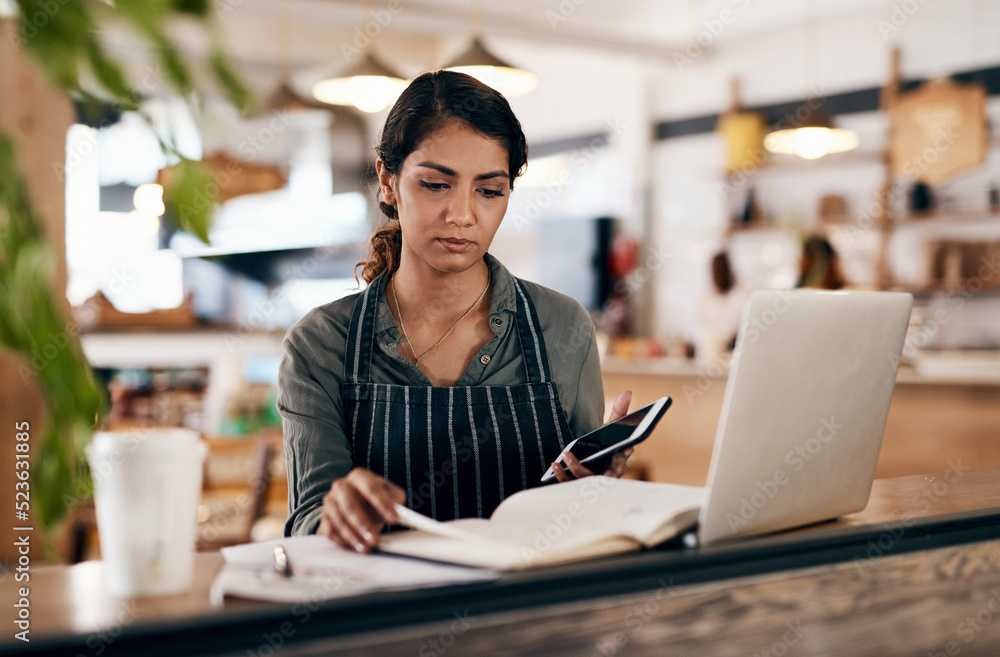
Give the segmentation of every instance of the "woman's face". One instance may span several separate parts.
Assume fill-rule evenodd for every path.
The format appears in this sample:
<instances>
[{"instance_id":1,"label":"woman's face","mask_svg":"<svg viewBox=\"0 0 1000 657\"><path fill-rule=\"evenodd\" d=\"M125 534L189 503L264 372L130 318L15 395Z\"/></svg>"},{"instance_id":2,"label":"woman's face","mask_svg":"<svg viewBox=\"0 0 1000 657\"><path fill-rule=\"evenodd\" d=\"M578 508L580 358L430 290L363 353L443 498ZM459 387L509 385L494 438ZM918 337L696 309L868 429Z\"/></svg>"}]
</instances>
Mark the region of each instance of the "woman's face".
<instances>
[{"instance_id":1,"label":"woman's face","mask_svg":"<svg viewBox=\"0 0 1000 657\"><path fill-rule=\"evenodd\" d=\"M477 263L487 251L507 209L510 191L508 153L500 143L477 133L462 121L453 120L423 141L404 161L397 176L390 176L379 161L376 165L383 194L387 203L396 205L403 236L403 258L414 257L441 272L462 272Z\"/></svg>"}]
</instances>

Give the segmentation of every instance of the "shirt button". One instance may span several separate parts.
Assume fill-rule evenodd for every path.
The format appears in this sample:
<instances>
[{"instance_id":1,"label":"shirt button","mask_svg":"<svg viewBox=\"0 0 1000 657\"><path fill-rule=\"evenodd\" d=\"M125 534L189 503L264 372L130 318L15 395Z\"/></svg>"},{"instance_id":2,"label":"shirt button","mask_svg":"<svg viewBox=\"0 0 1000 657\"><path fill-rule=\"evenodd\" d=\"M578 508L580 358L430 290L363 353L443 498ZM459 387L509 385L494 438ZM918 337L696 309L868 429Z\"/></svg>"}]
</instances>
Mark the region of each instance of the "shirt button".
<instances>
[{"instance_id":1,"label":"shirt button","mask_svg":"<svg viewBox=\"0 0 1000 657\"><path fill-rule=\"evenodd\" d=\"M492 319L493 326L500 327L503 325L503 320L501 317L495 316Z\"/></svg>"},{"instance_id":2,"label":"shirt button","mask_svg":"<svg viewBox=\"0 0 1000 657\"><path fill-rule=\"evenodd\" d=\"M491 359L490 355L485 354L481 356L480 361L483 365L485 365L489 363Z\"/></svg>"}]
</instances>

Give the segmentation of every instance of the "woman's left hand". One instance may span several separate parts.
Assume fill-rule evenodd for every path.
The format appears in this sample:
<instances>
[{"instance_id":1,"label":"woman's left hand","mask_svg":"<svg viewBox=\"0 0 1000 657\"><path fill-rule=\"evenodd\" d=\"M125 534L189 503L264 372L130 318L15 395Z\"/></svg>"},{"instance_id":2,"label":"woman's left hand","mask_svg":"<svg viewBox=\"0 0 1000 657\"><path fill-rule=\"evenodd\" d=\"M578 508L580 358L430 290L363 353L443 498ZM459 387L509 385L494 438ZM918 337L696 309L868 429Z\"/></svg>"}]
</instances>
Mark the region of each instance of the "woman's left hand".
<instances>
[{"instance_id":1,"label":"woman's left hand","mask_svg":"<svg viewBox=\"0 0 1000 657\"><path fill-rule=\"evenodd\" d=\"M597 474L581 464L571 452L566 452L563 456L566 466L558 462L552 464L554 474L559 483ZM627 461L635 449L630 447L613 456L608 468L602 475L620 478L625 470ZM619 395L614 404L609 419L609 423L614 421L626 415L631 401L632 394L630 390L625 390Z\"/></svg>"}]
</instances>

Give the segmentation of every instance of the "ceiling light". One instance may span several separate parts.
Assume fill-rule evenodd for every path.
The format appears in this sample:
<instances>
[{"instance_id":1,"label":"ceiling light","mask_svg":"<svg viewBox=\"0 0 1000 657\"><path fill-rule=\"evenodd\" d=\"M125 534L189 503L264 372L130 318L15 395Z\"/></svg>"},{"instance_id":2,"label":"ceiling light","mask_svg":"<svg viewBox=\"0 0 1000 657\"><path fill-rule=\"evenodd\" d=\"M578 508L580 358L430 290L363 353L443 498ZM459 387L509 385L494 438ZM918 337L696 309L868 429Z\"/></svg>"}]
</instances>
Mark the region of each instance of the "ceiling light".
<instances>
[{"instance_id":1,"label":"ceiling light","mask_svg":"<svg viewBox=\"0 0 1000 657\"><path fill-rule=\"evenodd\" d=\"M532 72L516 67L494 55L485 48L480 37L476 36L467 50L451 62L445 69L468 74L495 89L506 97L511 97L527 93L535 89L538 83L537 76Z\"/></svg>"},{"instance_id":2,"label":"ceiling light","mask_svg":"<svg viewBox=\"0 0 1000 657\"><path fill-rule=\"evenodd\" d=\"M858 134L850 130L835 128L830 117L820 110L812 110L807 107L808 119L796 127L773 131L764 137L764 148L770 152L782 154L794 154L806 159L817 159L831 153L843 152L855 149L859 144Z\"/></svg>"},{"instance_id":3,"label":"ceiling light","mask_svg":"<svg viewBox=\"0 0 1000 657\"><path fill-rule=\"evenodd\" d=\"M358 64L335 76L322 80L314 85L312 91L314 97L321 102L337 105L354 106L363 111L370 113L380 111L395 101L408 84L406 80L375 59L369 51Z\"/></svg>"},{"instance_id":4,"label":"ceiling light","mask_svg":"<svg viewBox=\"0 0 1000 657\"><path fill-rule=\"evenodd\" d=\"M133 203L136 211L145 216L156 217L162 216L165 212L165 208L163 198L164 191L161 185L154 183L139 185L133 195Z\"/></svg>"},{"instance_id":5,"label":"ceiling light","mask_svg":"<svg viewBox=\"0 0 1000 657\"><path fill-rule=\"evenodd\" d=\"M333 111L333 109L327 106L302 97L294 88L290 80L283 78L272 92L266 98L258 115L267 117L275 112L295 112L311 110Z\"/></svg>"}]
</instances>

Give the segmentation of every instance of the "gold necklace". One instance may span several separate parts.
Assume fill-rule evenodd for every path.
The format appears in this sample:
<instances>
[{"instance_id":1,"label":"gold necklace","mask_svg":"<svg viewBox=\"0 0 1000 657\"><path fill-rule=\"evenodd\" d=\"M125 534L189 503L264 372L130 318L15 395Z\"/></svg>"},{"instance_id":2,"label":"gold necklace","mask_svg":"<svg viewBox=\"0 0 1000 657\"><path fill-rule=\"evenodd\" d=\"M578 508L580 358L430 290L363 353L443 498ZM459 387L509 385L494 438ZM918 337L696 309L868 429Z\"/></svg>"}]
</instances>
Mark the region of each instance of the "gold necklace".
<instances>
[{"instance_id":1,"label":"gold necklace","mask_svg":"<svg viewBox=\"0 0 1000 657\"><path fill-rule=\"evenodd\" d=\"M417 355L406 333L400 308L398 302L398 296L393 280L393 295L400 327L407 344L415 358L415 363L418 365L420 360L426 356L444 341L453 331L458 325L462 321L476 308L489 289L492 277L491 270L488 270L488 278L487 285L477 298L473 304L451 327L437 342L420 356Z\"/></svg>"}]
</instances>

